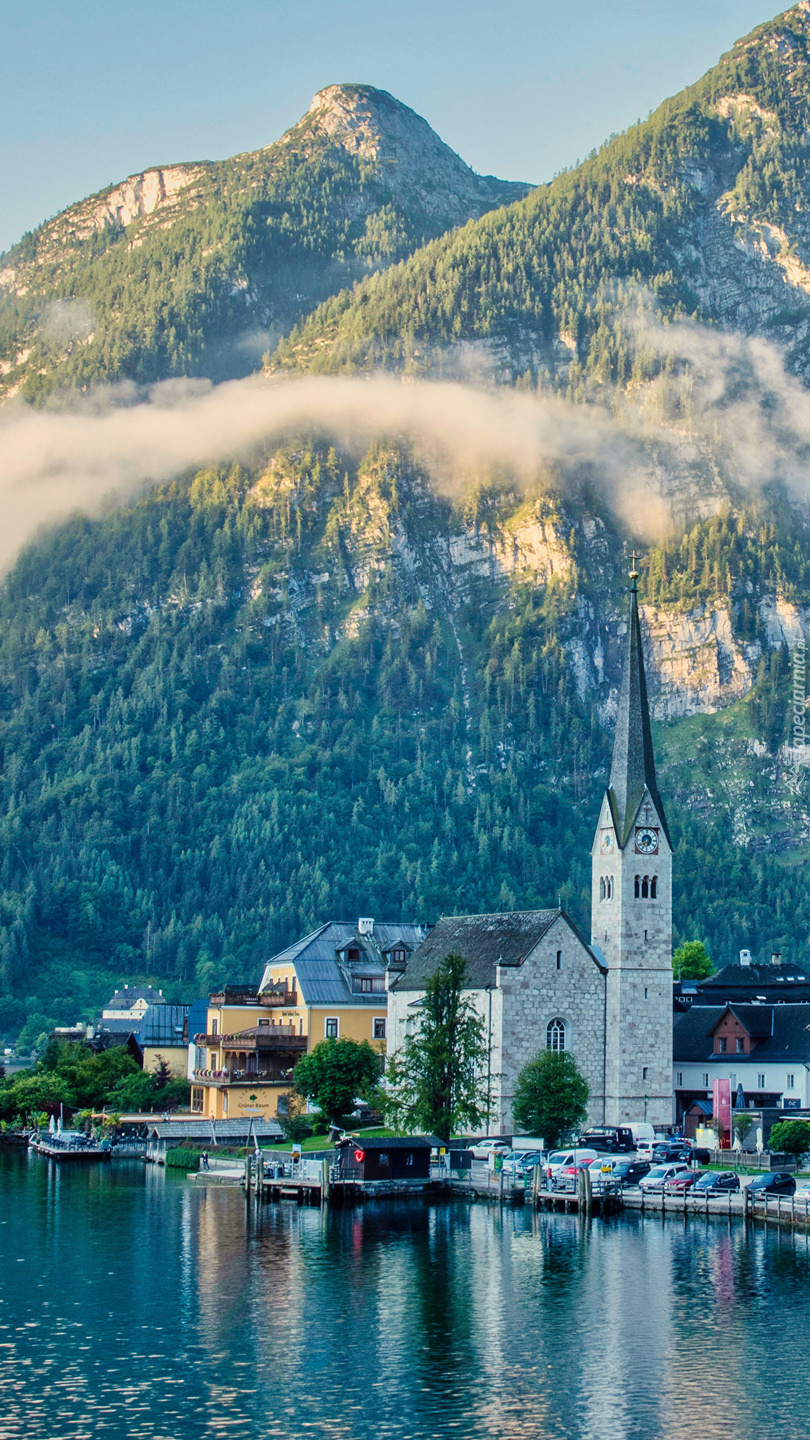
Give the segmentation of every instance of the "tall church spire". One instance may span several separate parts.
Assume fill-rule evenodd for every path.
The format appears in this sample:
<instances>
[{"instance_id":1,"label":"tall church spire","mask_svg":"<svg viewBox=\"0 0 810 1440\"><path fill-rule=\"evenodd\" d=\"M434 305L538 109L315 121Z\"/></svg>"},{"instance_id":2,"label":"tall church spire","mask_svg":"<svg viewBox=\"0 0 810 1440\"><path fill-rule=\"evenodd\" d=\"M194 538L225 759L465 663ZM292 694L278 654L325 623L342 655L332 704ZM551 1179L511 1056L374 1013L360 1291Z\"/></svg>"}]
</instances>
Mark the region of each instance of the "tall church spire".
<instances>
[{"instance_id":1,"label":"tall church spire","mask_svg":"<svg viewBox=\"0 0 810 1440\"><path fill-rule=\"evenodd\" d=\"M610 801L619 844L622 850L627 843L646 788L655 806L668 840L669 834L656 780L653 748L645 676L638 602L637 579L634 556L627 643L609 786Z\"/></svg>"}]
</instances>

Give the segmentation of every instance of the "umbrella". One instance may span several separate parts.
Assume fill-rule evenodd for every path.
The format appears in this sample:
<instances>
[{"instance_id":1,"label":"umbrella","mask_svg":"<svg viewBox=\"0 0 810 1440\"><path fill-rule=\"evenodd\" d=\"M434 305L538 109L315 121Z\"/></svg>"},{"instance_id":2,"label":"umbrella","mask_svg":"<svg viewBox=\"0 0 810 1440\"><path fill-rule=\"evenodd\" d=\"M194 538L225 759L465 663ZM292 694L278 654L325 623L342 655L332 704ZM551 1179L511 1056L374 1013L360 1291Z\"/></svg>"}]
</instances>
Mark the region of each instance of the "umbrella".
<instances>
[{"instance_id":1,"label":"umbrella","mask_svg":"<svg viewBox=\"0 0 810 1440\"><path fill-rule=\"evenodd\" d=\"M738 1083L734 1105L735 1111L746 1109L746 1105L742 1082Z\"/></svg>"}]
</instances>

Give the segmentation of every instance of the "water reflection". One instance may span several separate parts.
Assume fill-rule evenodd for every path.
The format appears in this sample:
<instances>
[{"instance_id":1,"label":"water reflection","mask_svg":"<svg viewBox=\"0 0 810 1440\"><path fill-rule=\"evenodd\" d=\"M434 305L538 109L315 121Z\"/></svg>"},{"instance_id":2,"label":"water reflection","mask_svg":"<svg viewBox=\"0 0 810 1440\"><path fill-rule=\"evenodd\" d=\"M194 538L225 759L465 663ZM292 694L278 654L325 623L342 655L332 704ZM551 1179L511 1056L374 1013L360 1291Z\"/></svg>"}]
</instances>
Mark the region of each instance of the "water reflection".
<instances>
[{"instance_id":1,"label":"water reflection","mask_svg":"<svg viewBox=\"0 0 810 1440\"><path fill-rule=\"evenodd\" d=\"M612 1223L472 1206L373 1205L346 1213L247 1203L239 1191L196 1188L174 1174L128 1161L84 1170L52 1167L38 1156L0 1157L0 1343L4 1380L0 1436L64 1440L91 1435L172 1440L194 1429L220 1436L247 1429L260 1435L444 1440L462 1430L511 1440L574 1437L607 1440L804 1436L809 1429L804 1335L809 1318L809 1240L715 1220L632 1217Z\"/></svg>"}]
</instances>

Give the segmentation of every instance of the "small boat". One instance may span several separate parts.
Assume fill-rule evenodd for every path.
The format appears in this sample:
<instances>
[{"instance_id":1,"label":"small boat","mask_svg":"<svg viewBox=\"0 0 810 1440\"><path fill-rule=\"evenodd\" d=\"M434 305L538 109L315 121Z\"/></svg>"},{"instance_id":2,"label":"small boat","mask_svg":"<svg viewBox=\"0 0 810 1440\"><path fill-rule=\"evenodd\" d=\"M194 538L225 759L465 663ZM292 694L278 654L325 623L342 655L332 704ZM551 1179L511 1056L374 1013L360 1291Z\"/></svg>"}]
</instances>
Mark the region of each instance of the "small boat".
<instances>
[{"instance_id":1,"label":"small boat","mask_svg":"<svg viewBox=\"0 0 810 1440\"><path fill-rule=\"evenodd\" d=\"M47 1158L59 1161L96 1161L109 1160L111 1155L109 1141L100 1144L80 1131L61 1130L56 1132L33 1132L29 1137L28 1144L31 1149Z\"/></svg>"}]
</instances>

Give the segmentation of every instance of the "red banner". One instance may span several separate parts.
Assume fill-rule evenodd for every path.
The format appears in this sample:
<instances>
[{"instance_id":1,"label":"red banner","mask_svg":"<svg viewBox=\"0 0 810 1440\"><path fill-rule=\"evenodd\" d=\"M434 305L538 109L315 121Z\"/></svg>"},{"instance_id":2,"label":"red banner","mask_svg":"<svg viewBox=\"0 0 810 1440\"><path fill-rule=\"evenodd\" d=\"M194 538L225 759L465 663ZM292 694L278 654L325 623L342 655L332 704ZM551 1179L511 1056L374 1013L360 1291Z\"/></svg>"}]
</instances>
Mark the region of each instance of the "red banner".
<instances>
[{"instance_id":1,"label":"red banner","mask_svg":"<svg viewBox=\"0 0 810 1440\"><path fill-rule=\"evenodd\" d=\"M719 1078L713 1080L713 1116L721 1121L721 1131L720 1144L728 1137L727 1143L730 1143L731 1115L730 1080Z\"/></svg>"}]
</instances>

